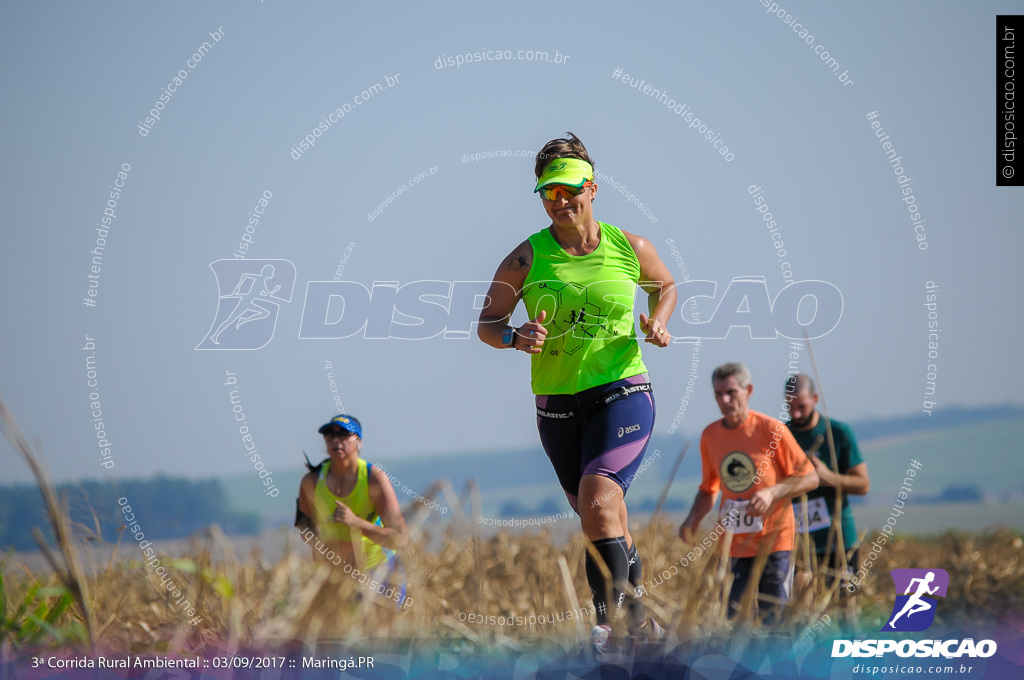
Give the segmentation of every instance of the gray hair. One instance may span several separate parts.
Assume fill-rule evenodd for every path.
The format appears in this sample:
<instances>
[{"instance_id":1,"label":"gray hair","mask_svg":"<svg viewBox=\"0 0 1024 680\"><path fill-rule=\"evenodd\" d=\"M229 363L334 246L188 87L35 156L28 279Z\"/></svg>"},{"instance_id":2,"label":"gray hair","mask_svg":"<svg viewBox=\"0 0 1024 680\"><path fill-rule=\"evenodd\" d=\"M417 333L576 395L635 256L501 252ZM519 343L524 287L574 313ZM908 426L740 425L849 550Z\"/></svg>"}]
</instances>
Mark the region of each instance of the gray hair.
<instances>
[{"instance_id":1,"label":"gray hair","mask_svg":"<svg viewBox=\"0 0 1024 680\"><path fill-rule=\"evenodd\" d=\"M732 362L718 366L711 375L713 385L716 380L725 380L731 377L735 376L740 387L744 388L751 384L751 375L749 369L742 363L736 362Z\"/></svg>"}]
</instances>

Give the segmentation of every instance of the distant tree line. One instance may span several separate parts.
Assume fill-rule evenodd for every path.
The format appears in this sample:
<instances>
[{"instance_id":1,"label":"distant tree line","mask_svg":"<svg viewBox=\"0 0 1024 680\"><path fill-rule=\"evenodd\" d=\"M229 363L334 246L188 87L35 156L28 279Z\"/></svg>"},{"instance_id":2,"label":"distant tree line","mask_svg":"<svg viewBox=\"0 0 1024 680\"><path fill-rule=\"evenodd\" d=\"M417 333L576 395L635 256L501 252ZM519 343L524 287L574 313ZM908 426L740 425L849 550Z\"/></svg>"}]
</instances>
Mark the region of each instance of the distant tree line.
<instances>
[{"instance_id":1,"label":"distant tree line","mask_svg":"<svg viewBox=\"0 0 1024 680\"><path fill-rule=\"evenodd\" d=\"M111 482L86 482L58 486L57 491L64 511L70 518L76 536L114 543L124 522L119 499L125 498L147 538L176 538L185 537L212 524L218 524L227 534L254 534L262 528L262 519L255 513L244 513L231 510L220 481L194 481L159 476L153 479ZM32 550L38 547L31 530L37 526L50 542L54 539L40 489L34 485L0 488L0 549Z\"/></svg>"},{"instance_id":2,"label":"distant tree line","mask_svg":"<svg viewBox=\"0 0 1024 680\"><path fill-rule=\"evenodd\" d=\"M953 407L936 410L933 417L923 416L919 413L908 416L901 416L887 420L875 420L852 422L851 426L860 442L877 438L918 431L932 430L940 428L953 427L1019 418L1024 414L1024 408L1013 405L1000 405L980 407Z\"/></svg>"}]
</instances>

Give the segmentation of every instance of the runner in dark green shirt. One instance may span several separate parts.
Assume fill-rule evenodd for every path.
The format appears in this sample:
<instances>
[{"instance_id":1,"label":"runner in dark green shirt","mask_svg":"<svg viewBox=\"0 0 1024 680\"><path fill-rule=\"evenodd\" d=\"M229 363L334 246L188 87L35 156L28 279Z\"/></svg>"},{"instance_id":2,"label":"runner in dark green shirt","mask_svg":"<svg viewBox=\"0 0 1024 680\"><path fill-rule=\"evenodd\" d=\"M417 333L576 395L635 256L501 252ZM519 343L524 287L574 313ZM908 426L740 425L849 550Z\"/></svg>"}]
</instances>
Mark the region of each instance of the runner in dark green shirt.
<instances>
[{"instance_id":1,"label":"runner in dark green shirt","mask_svg":"<svg viewBox=\"0 0 1024 680\"><path fill-rule=\"evenodd\" d=\"M865 495L869 489L868 473L855 437L849 426L834 419L830 420L837 469L833 469L832 457L826 435L826 419L815 409L818 399L812 378L803 374L796 374L787 379L785 395L790 411L789 427L798 444L806 451L813 448L819 437L825 438L812 458L820 480L819 487L808 493L808 523L805 529L799 502L794 502L798 531L802 533L809 531L820 559L824 559L832 515L835 511L837 486L842 489L841 527L845 549L848 554L857 544L857 533L848 495ZM834 535L833 544L827 558L832 569L838 569L841 563L836 549L838 538ZM855 549L847 561L847 571L857 571L858 554Z\"/></svg>"}]
</instances>

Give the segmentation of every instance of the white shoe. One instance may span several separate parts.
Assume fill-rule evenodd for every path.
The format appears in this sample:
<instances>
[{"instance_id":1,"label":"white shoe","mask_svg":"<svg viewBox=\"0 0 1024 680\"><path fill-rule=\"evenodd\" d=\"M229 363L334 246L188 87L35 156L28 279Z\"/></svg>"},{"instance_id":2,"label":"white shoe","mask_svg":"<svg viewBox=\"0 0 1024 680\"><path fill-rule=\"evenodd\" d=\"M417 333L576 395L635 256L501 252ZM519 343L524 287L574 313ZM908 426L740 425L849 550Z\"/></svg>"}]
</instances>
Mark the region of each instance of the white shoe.
<instances>
[{"instance_id":1,"label":"white shoe","mask_svg":"<svg viewBox=\"0 0 1024 680\"><path fill-rule=\"evenodd\" d=\"M610 644L612 628L607 624L598 624L592 630L590 636L590 642L595 652L600 655L607 655L610 651L611 644Z\"/></svg>"}]
</instances>

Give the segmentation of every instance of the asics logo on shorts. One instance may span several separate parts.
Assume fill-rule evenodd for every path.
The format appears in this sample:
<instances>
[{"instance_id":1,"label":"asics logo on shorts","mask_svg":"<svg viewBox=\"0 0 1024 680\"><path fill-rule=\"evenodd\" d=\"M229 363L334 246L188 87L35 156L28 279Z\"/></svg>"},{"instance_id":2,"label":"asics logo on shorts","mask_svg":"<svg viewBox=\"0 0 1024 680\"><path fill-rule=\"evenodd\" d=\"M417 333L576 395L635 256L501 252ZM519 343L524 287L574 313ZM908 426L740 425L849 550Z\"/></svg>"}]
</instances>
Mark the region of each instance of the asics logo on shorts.
<instances>
[{"instance_id":1,"label":"asics logo on shorts","mask_svg":"<svg viewBox=\"0 0 1024 680\"><path fill-rule=\"evenodd\" d=\"M620 427L618 430L618 437L620 438L627 434L640 430L640 424L636 424L626 427Z\"/></svg>"}]
</instances>

